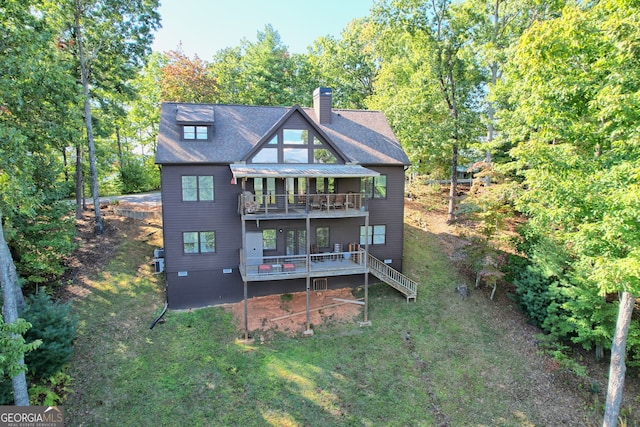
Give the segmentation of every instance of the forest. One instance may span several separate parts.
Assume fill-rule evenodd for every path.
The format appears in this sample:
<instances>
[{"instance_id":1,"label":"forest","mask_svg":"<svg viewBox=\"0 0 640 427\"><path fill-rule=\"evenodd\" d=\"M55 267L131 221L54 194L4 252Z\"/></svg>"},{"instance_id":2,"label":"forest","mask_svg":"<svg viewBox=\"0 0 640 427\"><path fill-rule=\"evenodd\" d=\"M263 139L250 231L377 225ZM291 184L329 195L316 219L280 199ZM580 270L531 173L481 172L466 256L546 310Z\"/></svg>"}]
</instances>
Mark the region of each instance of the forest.
<instances>
[{"instance_id":1,"label":"forest","mask_svg":"<svg viewBox=\"0 0 640 427\"><path fill-rule=\"evenodd\" d=\"M640 325L633 311L640 289L640 3L632 0L573 1L569 0L380 0L373 2L369 16L351 21L338 37L320 37L302 54L292 54L271 24L257 30L255 40L244 39L209 58L188 57L179 46L168 52L151 52L154 31L161 26L157 0L0 0L0 279L3 297L0 367L3 378L0 394L4 403L29 404L29 389L50 386L69 361L77 320L68 314L69 306L55 301L56 290L68 282L66 256L76 249L75 222L87 208L84 200L94 198L95 234L103 232L99 196L157 190L160 184L154 154L161 101L262 105L310 106L314 87L333 87L334 108L382 110L412 162L407 179L450 180L448 222L470 217L480 222L482 232L475 245L478 271L500 270L515 288L520 308L557 346L578 345L612 361L604 425L616 426L626 366L640 366ZM519 217L518 237L507 242L500 238L506 220ZM458 196L458 173L473 174L474 183L463 201ZM508 245L512 250L502 263L494 255Z\"/></svg>"}]
</instances>

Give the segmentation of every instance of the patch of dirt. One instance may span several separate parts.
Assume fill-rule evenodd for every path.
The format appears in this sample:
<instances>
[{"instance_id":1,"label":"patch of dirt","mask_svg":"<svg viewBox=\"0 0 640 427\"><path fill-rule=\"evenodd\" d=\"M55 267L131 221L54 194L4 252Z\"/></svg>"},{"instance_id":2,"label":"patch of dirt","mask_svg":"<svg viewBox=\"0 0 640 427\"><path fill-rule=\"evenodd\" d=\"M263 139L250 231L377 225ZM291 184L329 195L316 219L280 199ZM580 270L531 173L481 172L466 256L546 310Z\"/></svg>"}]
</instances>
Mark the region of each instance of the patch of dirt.
<instances>
[{"instance_id":1,"label":"patch of dirt","mask_svg":"<svg viewBox=\"0 0 640 427\"><path fill-rule=\"evenodd\" d=\"M279 331L291 335L300 334L306 330L307 323L306 300L306 292L299 292L290 294L255 297L247 300L248 312L248 331ZM341 301L345 300L356 301L350 289L337 289L317 292L311 290L309 305L309 321L312 327L327 322L344 322L353 320L362 313L362 305ZM244 330L244 302L229 305L229 306L240 329Z\"/></svg>"},{"instance_id":2,"label":"patch of dirt","mask_svg":"<svg viewBox=\"0 0 640 427\"><path fill-rule=\"evenodd\" d=\"M76 220L76 235L75 240L79 245L78 249L65 261L69 269L61 281L68 284L58 288L56 299L64 302L72 299L86 297L92 290L90 277L104 267L112 258L117 248L124 236L134 236L140 232L141 221L114 214L114 204L105 203L101 205L101 213L103 218L104 232L100 235L95 235L95 217L93 209L84 211L81 219ZM161 207L153 207L123 203L115 206L136 210L144 210L161 211ZM159 221L151 219L144 221L158 227L162 224Z\"/></svg>"}]
</instances>

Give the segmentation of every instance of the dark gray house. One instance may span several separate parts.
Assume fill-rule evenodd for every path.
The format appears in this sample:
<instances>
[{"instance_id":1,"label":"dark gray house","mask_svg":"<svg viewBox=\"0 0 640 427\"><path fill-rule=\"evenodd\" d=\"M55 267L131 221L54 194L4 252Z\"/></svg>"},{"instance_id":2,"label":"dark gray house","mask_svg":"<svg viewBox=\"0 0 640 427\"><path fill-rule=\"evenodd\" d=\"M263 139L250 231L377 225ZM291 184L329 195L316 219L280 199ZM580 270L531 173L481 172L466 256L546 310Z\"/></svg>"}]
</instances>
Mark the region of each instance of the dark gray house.
<instances>
[{"instance_id":1,"label":"dark gray house","mask_svg":"<svg viewBox=\"0 0 640 427\"><path fill-rule=\"evenodd\" d=\"M368 274L376 274L411 298L415 298L415 285L405 283L402 275L404 174L409 161L381 111L332 110L332 91L326 87L314 91L314 108L166 103L162 105L156 161L161 166L165 267L168 303L170 308L189 308L239 301L247 297L278 293L297 292L322 287L353 287L367 283Z\"/></svg>"}]
</instances>

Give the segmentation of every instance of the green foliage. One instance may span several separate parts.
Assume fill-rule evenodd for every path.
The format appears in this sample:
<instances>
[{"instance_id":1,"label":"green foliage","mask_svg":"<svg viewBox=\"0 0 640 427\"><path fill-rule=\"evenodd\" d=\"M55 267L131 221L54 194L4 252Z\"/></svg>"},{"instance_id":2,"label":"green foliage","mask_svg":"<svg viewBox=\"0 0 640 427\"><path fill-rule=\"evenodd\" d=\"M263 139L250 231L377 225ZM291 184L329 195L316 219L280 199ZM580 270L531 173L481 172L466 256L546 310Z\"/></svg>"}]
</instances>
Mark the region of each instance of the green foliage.
<instances>
[{"instance_id":1,"label":"green foliage","mask_svg":"<svg viewBox=\"0 0 640 427\"><path fill-rule=\"evenodd\" d=\"M16 322L9 324L4 323L4 318L0 313L0 348L2 348L2 353L0 353L0 375L10 378L27 369L26 365L20 365L18 361L23 355L36 349L40 346L41 342L37 340L27 343L23 335L31 328L31 324L23 318L19 318Z\"/></svg>"},{"instance_id":2,"label":"green foliage","mask_svg":"<svg viewBox=\"0 0 640 427\"><path fill-rule=\"evenodd\" d=\"M545 314L539 307L548 303L543 327L556 339L570 340L586 348L605 348L611 345L619 305L615 297L620 291L640 296L640 224L637 213L640 209L639 137L640 61L637 50L640 31L637 24L638 8L636 3L623 0L606 0L588 4L569 3L555 19L535 23L520 39L506 68L504 83L497 85L501 108L498 115L503 135L514 148L510 152L514 159L511 170L520 174L524 190L514 205L529 218L529 231L535 238L525 242L526 254L535 270L533 296L527 300L540 320ZM627 334L626 349L634 363L640 352L637 322L632 322ZM623 353L611 361L626 359Z\"/></svg>"},{"instance_id":3,"label":"green foliage","mask_svg":"<svg viewBox=\"0 0 640 427\"><path fill-rule=\"evenodd\" d=\"M48 205L43 206L35 217L21 216L16 216L12 222L6 226L8 243L14 254L16 268L20 276L26 281L26 285L32 285L53 282L63 275L67 268L65 264L66 258L77 246L75 239L75 228L74 219L70 215L70 206L65 202L52 202Z\"/></svg>"},{"instance_id":4,"label":"green foliage","mask_svg":"<svg viewBox=\"0 0 640 427\"><path fill-rule=\"evenodd\" d=\"M470 47L472 36L468 29L474 26L474 17L464 5L445 0L434 2L407 1L381 2L373 13L377 34L376 51L381 59L381 66L374 84L375 92L367 102L368 107L382 109L408 154L417 172L441 173L446 176L451 176L450 171L458 165L451 151L460 149L477 140L484 133L480 112L480 92L485 79Z\"/></svg>"},{"instance_id":5,"label":"green foliage","mask_svg":"<svg viewBox=\"0 0 640 427\"><path fill-rule=\"evenodd\" d=\"M529 263L523 264L517 265L510 264L509 269L514 272L511 276L511 282L515 287L519 305L534 325L541 327L544 323L548 314L548 308L551 303L551 298L549 294L549 288L553 280L544 277L534 266ZM510 261L518 259L511 256Z\"/></svg>"},{"instance_id":6,"label":"green foliage","mask_svg":"<svg viewBox=\"0 0 640 427\"><path fill-rule=\"evenodd\" d=\"M71 387L72 379L66 372L64 369L44 380L37 381L29 387L30 405L49 406L56 406L62 404L67 397L67 395L73 391Z\"/></svg>"},{"instance_id":7,"label":"green foliage","mask_svg":"<svg viewBox=\"0 0 640 427\"><path fill-rule=\"evenodd\" d=\"M538 342L543 351L555 359L560 368L568 370L579 377L587 377L587 372L585 367L576 361L572 354L571 348L557 341L554 337L546 335L537 335Z\"/></svg>"},{"instance_id":8,"label":"green foliage","mask_svg":"<svg viewBox=\"0 0 640 427\"><path fill-rule=\"evenodd\" d=\"M78 324L78 318L70 312L70 303L63 304L54 302L45 292L42 291L28 298L27 307L23 314L24 318L34 326L25 334L25 339L39 340L43 343L35 352L31 352L25 357L25 361L29 367L29 376L40 380L48 378L58 373L69 361L73 352L73 342L75 338Z\"/></svg>"},{"instance_id":9,"label":"green foliage","mask_svg":"<svg viewBox=\"0 0 640 427\"><path fill-rule=\"evenodd\" d=\"M352 20L341 33L341 38L337 39L330 36L321 37L315 41L309 49L309 66L312 71L311 81L315 81L317 86L334 87L333 98L333 106L339 108L362 109L366 107L366 99L374 93L374 83L379 67L376 62L375 47L375 25L368 19Z\"/></svg>"},{"instance_id":10,"label":"green foliage","mask_svg":"<svg viewBox=\"0 0 640 427\"><path fill-rule=\"evenodd\" d=\"M11 378L27 370L27 365L20 363L23 359L24 355L35 350L41 345L41 341L37 340L27 343L24 336L31 326L29 322L22 318L18 318L16 322L9 324L4 323L4 318L0 313L0 350L0 379L0 404L3 405L13 404L14 400Z\"/></svg>"},{"instance_id":11,"label":"green foliage","mask_svg":"<svg viewBox=\"0 0 640 427\"><path fill-rule=\"evenodd\" d=\"M120 189L120 194L129 194L154 190L159 188L159 173L158 168L153 164L153 159L130 155L126 155L124 163L120 167L119 171Z\"/></svg>"}]
</instances>

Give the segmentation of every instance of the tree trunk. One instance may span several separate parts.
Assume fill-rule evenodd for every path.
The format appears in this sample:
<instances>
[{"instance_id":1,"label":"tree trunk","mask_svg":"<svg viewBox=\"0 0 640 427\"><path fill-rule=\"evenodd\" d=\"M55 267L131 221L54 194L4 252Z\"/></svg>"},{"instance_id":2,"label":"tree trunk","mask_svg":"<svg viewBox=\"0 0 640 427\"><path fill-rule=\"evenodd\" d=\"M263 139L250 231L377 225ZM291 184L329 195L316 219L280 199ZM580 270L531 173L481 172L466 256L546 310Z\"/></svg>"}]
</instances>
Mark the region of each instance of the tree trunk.
<instances>
[{"instance_id":1,"label":"tree trunk","mask_svg":"<svg viewBox=\"0 0 640 427\"><path fill-rule=\"evenodd\" d=\"M80 1L75 0L75 33L81 72L81 81L83 88L83 92L84 114L89 152L90 170L92 182L92 193L95 216L95 234L102 234L104 231L103 221L100 209L97 168L96 161L95 144L92 126L92 116L90 104L90 97L87 59L84 51L80 21L81 8Z\"/></svg>"},{"instance_id":2,"label":"tree trunk","mask_svg":"<svg viewBox=\"0 0 640 427\"><path fill-rule=\"evenodd\" d=\"M452 149L452 161L451 180L449 198L449 202L447 222L450 224L455 221L455 215L457 192L457 178L458 156L458 148L457 144L453 144Z\"/></svg>"},{"instance_id":3,"label":"tree trunk","mask_svg":"<svg viewBox=\"0 0 640 427\"><path fill-rule=\"evenodd\" d=\"M0 211L0 281L3 297L3 307L2 311L5 324L11 324L17 321L20 302L24 305L24 301L21 290L18 284L16 271L11 254L5 239L2 224L2 216ZM23 371L12 378L12 383L14 395L14 401L16 406L29 406L29 398L25 372ZM24 356L22 355L18 361L19 365L24 365Z\"/></svg>"},{"instance_id":4,"label":"tree trunk","mask_svg":"<svg viewBox=\"0 0 640 427\"><path fill-rule=\"evenodd\" d=\"M625 360L626 356L626 341L633 311L635 303L635 298L631 293L624 291L620 301L616 328L612 344L611 354L610 369L605 411L603 422L603 427L614 427L618 425L618 419L622 397L626 368Z\"/></svg>"},{"instance_id":5,"label":"tree trunk","mask_svg":"<svg viewBox=\"0 0 640 427\"><path fill-rule=\"evenodd\" d=\"M76 144L76 166L75 164L76 171L75 175L76 211L76 219L82 219L82 212L84 208L84 190L83 192L84 185L82 165L82 150L80 144Z\"/></svg>"}]
</instances>

